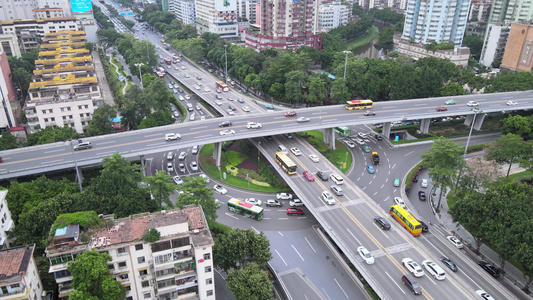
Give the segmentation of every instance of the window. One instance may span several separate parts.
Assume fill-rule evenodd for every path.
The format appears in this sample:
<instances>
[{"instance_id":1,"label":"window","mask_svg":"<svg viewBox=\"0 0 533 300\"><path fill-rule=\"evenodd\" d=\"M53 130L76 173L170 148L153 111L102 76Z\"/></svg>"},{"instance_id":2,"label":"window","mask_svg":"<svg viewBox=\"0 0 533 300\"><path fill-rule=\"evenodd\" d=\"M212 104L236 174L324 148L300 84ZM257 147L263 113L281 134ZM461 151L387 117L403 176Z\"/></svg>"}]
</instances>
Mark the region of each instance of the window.
<instances>
[{"instance_id":1,"label":"window","mask_svg":"<svg viewBox=\"0 0 533 300\"><path fill-rule=\"evenodd\" d=\"M144 276L148 274L148 271L146 270L140 270L139 273L140 276Z\"/></svg>"},{"instance_id":2,"label":"window","mask_svg":"<svg viewBox=\"0 0 533 300\"><path fill-rule=\"evenodd\" d=\"M45 123L48 122L48 118L44 118Z\"/></svg>"},{"instance_id":3,"label":"window","mask_svg":"<svg viewBox=\"0 0 533 300\"><path fill-rule=\"evenodd\" d=\"M145 288L149 287L149 282L147 279L146 281L142 281L141 284L143 288Z\"/></svg>"},{"instance_id":4,"label":"window","mask_svg":"<svg viewBox=\"0 0 533 300\"><path fill-rule=\"evenodd\" d=\"M138 259L138 263L144 263L145 261L145 257L143 256L136 258Z\"/></svg>"},{"instance_id":5,"label":"window","mask_svg":"<svg viewBox=\"0 0 533 300\"><path fill-rule=\"evenodd\" d=\"M128 252L126 247L121 247L123 248L118 248L117 250L117 254L119 255L124 254Z\"/></svg>"},{"instance_id":6,"label":"window","mask_svg":"<svg viewBox=\"0 0 533 300\"><path fill-rule=\"evenodd\" d=\"M136 251L141 250L143 250L143 244L137 244L136 246L135 244L135 249Z\"/></svg>"},{"instance_id":7,"label":"window","mask_svg":"<svg viewBox=\"0 0 533 300\"><path fill-rule=\"evenodd\" d=\"M208 290L206 294L208 295L206 296L212 296L213 294L213 290Z\"/></svg>"},{"instance_id":8,"label":"window","mask_svg":"<svg viewBox=\"0 0 533 300\"><path fill-rule=\"evenodd\" d=\"M65 108L61 108L61 112L64 112Z\"/></svg>"},{"instance_id":9,"label":"window","mask_svg":"<svg viewBox=\"0 0 533 300\"><path fill-rule=\"evenodd\" d=\"M208 273L212 271L211 266L206 266L204 269L206 273Z\"/></svg>"},{"instance_id":10,"label":"window","mask_svg":"<svg viewBox=\"0 0 533 300\"><path fill-rule=\"evenodd\" d=\"M114 270L114 264L110 264L109 263L108 268L110 271Z\"/></svg>"},{"instance_id":11,"label":"window","mask_svg":"<svg viewBox=\"0 0 533 300\"><path fill-rule=\"evenodd\" d=\"M46 114L46 110L42 110L42 114Z\"/></svg>"},{"instance_id":12,"label":"window","mask_svg":"<svg viewBox=\"0 0 533 300\"><path fill-rule=\"evenodd\" d=\"M212 278L208 278L207 280L206 278L206 283L207 285L212 284Z\"/></svg>"},{"instance_id":13,"label":"window","mask_svg":"<svg viewBox=\"0 0 533 300\"><path fill-rule=\"evenodd\" d=\"M49 109L49 113L53 113L53 109Z\"/></svg>"},{"instance_id":14,"label":"window","mask_svg":"<svg viewBox=\"0 0 533 300\"><path fill-rule=\"evenodd\" d=\"M204 260L209 260L211 255L210 253L205 253L203 256Z\"/></svg>"},{"instance_id":15,"label":"window","mask_svg":"<svg viewBox=\"0 0 533 300\"><path fill-rule=\"evenodd\" d=\"M78 109L80 109L81 111L82 107L81 104L80 106L79 104Z\"/></svg>"},{"instance_id":16,"label":"window","mask_svg":"<svg viewBox=\"0 0 533 300\"><path fill-rule=\"evenodd\" d=\"M144 299L148 299L151 298L151 293L147 293L143 294Z\"/></svg>"},{"instance_id":17,"label":"window","mask_svg":"<svg viewBox=\"0 0 533 300\"><path fill-rule=\"evenodd\" d=\"M119 268L125 268L126 266L126 262L119 262L118 265Z\"/></svg>"},{"instance_id":18,"label":"window","mask_svg":"<svg viewBox=\"0 0 533 300\"><path fill-rule=\"evenodd\" d=\"M88 109L88 105L85 105L85 108Z\"/></svg>"}]
</instances>

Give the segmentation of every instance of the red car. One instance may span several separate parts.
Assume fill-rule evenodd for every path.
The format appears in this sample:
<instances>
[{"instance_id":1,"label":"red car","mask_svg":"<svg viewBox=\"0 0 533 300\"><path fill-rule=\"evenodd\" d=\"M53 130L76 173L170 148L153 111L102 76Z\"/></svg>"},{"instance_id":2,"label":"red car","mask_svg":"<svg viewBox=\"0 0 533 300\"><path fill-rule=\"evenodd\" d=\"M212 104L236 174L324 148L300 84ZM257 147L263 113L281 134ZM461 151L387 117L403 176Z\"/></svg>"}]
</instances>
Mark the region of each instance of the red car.
<instances>
[{"instance_id":1,"label":"red car","mask_svg":"<svg viewBox=\"0 0 533 300\"><path fill-rule=\"evenodd\" d=\"M436 111L447 111L448 109L447 108L443 106L440 106L436 108Z\"/></svg>"},{"instance_id":2,"label":"red car","mask_svg":"<svg viewBox=\"0 0 533 300\"><path fill-rule=\"evenodd\" d=\"M285 115L286 117L290 117L295 116L297 115L296 111L288 111L290 112L286 112Z\"/></svg>"},{"instance_id":3,"label":"red car","mask_svg":"<svg viewBox=\"0 0 533 300\"><path fill-rule=\"evenodd\" d=\"M302 209L293 207L291 207L287 209L287 215L303 215L304 213L304 211Z\"/></svg>"},{"instance_id":4,"label":"red car","mask_svg":"<svg viewBox=\"0 0 533 300\"><path fill-rule=\"evenodd\" d=\"M303 172L304 177L308 180L306 181L314 181L315 179L312 173L311 172L306 170L306 171Z\"/></svg>"}]
</instances>

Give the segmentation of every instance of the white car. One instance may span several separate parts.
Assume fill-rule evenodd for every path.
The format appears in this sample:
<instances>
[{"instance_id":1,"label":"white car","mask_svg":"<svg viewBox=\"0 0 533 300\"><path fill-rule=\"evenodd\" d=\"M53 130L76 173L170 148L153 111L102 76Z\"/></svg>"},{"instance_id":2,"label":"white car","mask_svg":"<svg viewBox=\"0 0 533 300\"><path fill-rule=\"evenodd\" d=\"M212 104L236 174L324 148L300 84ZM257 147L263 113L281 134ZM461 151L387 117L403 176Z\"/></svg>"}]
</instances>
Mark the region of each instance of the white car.
<instances>
[{"instance_id":1,"label":"white car","mask_svg":"<svg viewBox=\"0 0 533 300\"><path fill-rule=\"evenodd\" d=\"M183 163L179 163L178 168L180 172L185 173L186 169L185 170L185 165Z\"/></svg>"},{"instance_id":2,"label":"white car","mask_svg":"<svg viewBox=\"0 0 533 300\"><path fill-rule=\"evenodd\" d=\"M398 205L402 206L403 208L407 208L406 207L405 203L401 197L394 197L394 202Z\"/></svg>"},{"instance_id":3,"label":"white car","mask_svg":"<svg viewBox=\"0 0 533 300\"><path fill-rule=\"evenodd\" d=\"M199 177L203 178L208 184L210 181L209 176L208 178L205 174L200 174Z\"/></svg>"},{"instance_id":4,"label":"white car","mask_svg":"<svg viewBox=\"0 0 533 300\"><path fill-rule=\"evenodd\" d=\"M362 139L363 137L363 139L367 137L367 134L365 133L359 132L358 134Z\"/></svg>"},{"instance_id":5,"label":"white car","mask_svg":"<svg viewBox=\"0 0 533 300\"><path fill-rule=\"evenodd\" d=\"M344 183L343 178L340 176L336 174L331 174L330 177L331 179L335 184L340 185Z\"/></svg>"},{"instance_id":6,"label":"white car","mask_svg":"<svg viewBox=\"0 0 533 300\"><path fill-rule=\"evenodd\" d=\"M246 197L245 202L255 205L260 206L262 205L262 201L258 199L254 198L247 198Z\"/></svg>"},{"instance_id":7,"label":"white car","mask_svg":"<svg viewBox=\"0 0 533 300\"><path fill-rule=\"evenodd\" d=\"M199 167L198 169L198 165L196 161L192 161L190 164L191 170L194 171L198 171Z\"/></svg>"},{"instance_id":8,"label":"white car","mask_svg":"<svg viewBox=\"0 0 533 300\"><path fill-rule=\"evenodd\" d=\"M359 138L355 138L353 139L357 144L361 145L365 145L365 143L363 139Z\"/></svg>"},{"instance_id":9,"label":"white car","mask_svg":"<svg viewBox=\"0 0 533 300\"><path fill-rule=\"evenodd\" d=\"M290 148L290 150L295 156L299 156L303 154L301 152L298 148L294 147L292 148Z\"/></svg>"},{"instance_id":10,"label":"white car","mask_svg":"<svg viewBox=\"0 0 533 300\"><path fill-rule=\"evenodd\" d=\"M186 99L184 97L180 95L178 98L180 101L184 101Z\"/></svg>"},{"instance_id":11,"label":"white car","mask_svg":"<svg viewBox=\"0 0 533 300\"><path fill-rule=\"evenodd\" d=\"M183 184L183 180L179 177L181 176L176 176L178 175L172 177L172 178L176 185L180 185Z\"/></svg>"},{"instance_id":12,"label":"white car","mask_svg":"<svg viewBox=\"0 0 533 300\"><path fill-rule=\"evenodd\" d=\"M187 94L184 96L186 100L190 100L192 98Z\"/></svg>"},{"instance_id":13,"label":"white car","mask_svg":"<svg viewBox=\"0 0 533 300\"><path fill-rule=\"evenodd\" d=\"M278 193L276 196L277 199L280 200L292 200L293 196L291 194L285 193Z\"/></svg>"},{"instance_id":14,"label":"white car","mask_svg":"<svg viewBox=\"0 0 533 300\"><path fill-rule=\"evenodd\" d=\"M168 172L172 172L174 171L174 167L172 163L170 162L168 163L167 164L167 170Z\"/></svg>"},{"instance_id":15,"label":"white car","mask_svg":"<svg viewBox=\"0 0 533 300\"><path fill-rule=\"evenodd\" d=\"M327 191L323 191L321 195L324 202L329 205L334 205L335 203L335 198Z\"/></svg>"},{"instance_id":16,"label":"white car","mask_svg":"<svg viewBox=\"0 0 533 300\"><path fill-rule=\"evenodd\" d=\"M229 130L224 130L220 131L220 135L222 136L229 135L233 135L236 133L234 132L236 131L232 130L227 129Z\"/></svg>"},{"instance_id":17,"label":"white car","mask_svg":"<svg viewBox=\"0 0 533 300\"><path fill-rule=\"evenodd\" d=\"M216 104L219 106L221 106L223 104L221 100L216 100Z\"/></svg>"},{"instance_id":18,"label":"white car","mask_svg":"<svg viewBox=\"0 0 533 300\"><path fill-rule=\"evenodd\" d=\"M261 123L253 122L248 122L246 126L249 129L260 129L262 127Z\"/></svg>"},{"instance_id":19,"label":"white car","mask_svg":"<svg viewBox=\"0 0 533 300\"><path fill-rule=\"evenodd\" d=\"M404 258L402 261L402 262L406 269L416 277L422 277L424 274L424 272L422 268L415 262L410 258Z\"/></svg>"},{"instance_id":20,"label":"white car","mask_svg":"<svg viewBox=\"0 0 533 300\"><path fill-rule=\"evenodd\" d=\"M513 101L508 101L506 104L509 106L514 106L518 104L517 102Z\"/></svg>"},{"instance_id":21,"label":"white car","mask_svg":"<svg viewBox=\"0 0 533 300\"><path fill-rule=\"evenodd\" d=\"M193 113L189 116L189 120L191 121L194 121L195 119L195 113Z\"/></svg>"},{"instance_id":22,"label":"white car","mask_svg":"<svg viewBox=\"0 0 533 300\"><path fill-rule=\"evenodd\" d=\"M368 264L374 264L374 258L370 252L363 246L361 246L357 248L357 251L363 260Z\"/></svg>"},{"instance_id":23,"label":"white car","mask_svg":"<svg viewBox=\"0 0 533 300\"><path fill-rule=\"evenodd\" d=\"M227 109L228 116L229 115L234 115L234 111L231 109Z\"/></svg>"},{"instance_id":24,"label":"white car","mask_svg":"<svg viewBox=\"0 0 533 300\"><path fill-rule=\"evenodd\" d=\"M463 245L461 241L457 238L453 236L447 236L446 239L452 243L455 247L459 249L463 248Z\"/></svg>"},{"instance_id":25,"label":"white car","mask_svg":"<svg viewBox=\"0 0 533 300\"><path fill-rule=\"evenodd\" d=\"M303 202L299 199L294 199L289 202L289 204L291 207L304 206Z\"/></svg>"},{"instance_id":26,"label":"white car","mask_svg":"<svg viewBox=\"0 0 533 300\"><path fill-rule=\"evenodd\" d=\"M220 185L216 185L212 188L216 191L215 192L219 193L223 195L227 194L227 190L222 186Z\"/></svg>"},{"instance_id":27,"label":"white car","mask_svg":"<svg viewBox=\"0 0 533 300\"><path fill-rule=\"evenodd\" d=\"M250 112L250 108L246 106L243 106L242 109L244 112Z\"/></svg>"},{"instance_id":28,"label":"white car","mask_svg":"<svg viewBox=\"0 0 533 300\"><path fill-rule=\"evenodd\" d=\"M355 144L350 140L345 140L345 144L351 148L354 148L355 146Z\"/></svg>"},{"instance_id":29,"label":"white car","mask_svg":"<svg viewBox=\"0 0 533 300\"><path fill-rule=\"evenodd\" d=\"M428 180L426 179L422 179L421 183L421 187L426 188L428 187Z\"/></svg>"},{"instance_id":30,"label":"white car","mask_svg":"<svg viewBox=\"0 0 533 300\"><path fill-rule=\"evenodd\" d=\"M494 298L489 294L483 290L477 290L476 293L480 298L480 299L487 300L494 300Z\"/></svg>"},{"instance_id":31,"label":"white car","mask_svg":"<svg viewBox=\"0 0 533 300\"><path fill-rule=\"evenodd\" d=\"M184 66L182 66L181 69L184 70L187 68Z\"/></svg>"},{"instance_id":32,"label":"white car","mask_svg":"<svg viewBox=\"0 0 533 300\"><path fill-rule=\"evenodd\" d=\"M310 120L310 119L306 117L299 117L298 119L297 117L297 121L298 123L309 122Z\"/></svg>"},{"instance_id":33,"label":"white car","mask_svg":"<svg viewBox=\"0 0 533 300\"><path fill-rule=\"evenodd\" d=\"M468 101L467 104L467 106L471 107L475 107L478 106L478 102L476 101Z\"/></svg>"},{"instance_id":34,"label":"white car","mask_svg":"<svg viewBox=\"0 0 533 300\"><path fill-rule=\"evenodd\" d=\"M198 90L202 89L199 87L201 86L196 85L195 84L195 89Z\"/></svg>"},{"instance_id":35,"label":"white car","mask_svg":"<svg viewBox=\"0 0 533 300\"><path fill-rule=\"evenodd\" d=\"M168 133L170 134L165 134L165 139L166 141L175 140L181 139L181 135L176 133Z\"/></svg>"},{"instance_id":36,"label":"white car","mask_svg":"<svg viewBox=\"0 0 533 300\"><path fill-rule=\"evenodd\" d=\"M445 273L443 269L435 263L429 260L426 260L422 261L422 264L428 273L429 273L437 280L444 280L445 278Z\"/></svg>"},{"instance_id":37,"label":"white car","mask_svg":"<svg viewBox=\"0 0 533 300\"><path fill-rule=\"evenodd\" d=\"M310 155L309 156L309 157L313 162L318 163L319 161L319 159L316 155L312 154Z\"/></svg>"},{"instance_id":38,"label":"white car","mask_svg":"<svg viewBox=\"0 0 533 300\"><path fill-rule=\"evenodd\" d=\"M197 145L193 146L191 151L193 155L197 154L199 151L199 147L200 146Z\"/></svg>"},{"instance_id":39,"label":"white car","mask_svg":"<svg viewBox=\"0 0 533 300\"><path fill-rule=\"evenodd\" d=\"M211 91L210 90L208 87L204 87L204 91L207 92Z\"/></svg>"}]
</instances>

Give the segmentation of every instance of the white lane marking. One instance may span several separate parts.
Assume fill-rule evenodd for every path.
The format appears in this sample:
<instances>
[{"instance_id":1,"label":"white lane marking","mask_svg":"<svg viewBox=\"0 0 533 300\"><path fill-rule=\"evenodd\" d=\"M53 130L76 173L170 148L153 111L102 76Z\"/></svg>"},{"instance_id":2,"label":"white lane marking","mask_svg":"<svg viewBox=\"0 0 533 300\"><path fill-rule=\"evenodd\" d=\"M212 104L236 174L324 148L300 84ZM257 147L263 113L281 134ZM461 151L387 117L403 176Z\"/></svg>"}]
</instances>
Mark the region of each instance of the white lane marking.
<instances>
[{"instance_id":1,"label":"white lane marking","mask_svg":"<svg viewBox=\"0 0 533 300\"><path fill-rule=\"evenodd\" d=\"M64 151L64 149L59 149L57 150L47 151L43 152L46 154L56 152Z\"/></svg>"},{"instance_id":2,"label":"white lane marking","mask_svg":"<svg viewBox=\"0 0 533 300\"><path fill-rule=\"evenodd\" d=\"M142 137L151 137L162 136L162 134L158 133L157 134L145 135Z\"/></svg>"},{"instance_id":3,"label":"white lane marking","mask_svg":"<svg viewBox=\"0 0 533 300\"><path fill-rule=\"evenodd\" d=\"M397 281L393 279L388 273L389 272L385 272L385 273L398 288L401 292L402 291L403 294L405 294L405 293L401 287L395 282Z\"/></svg>"},{"instance_id":4,"label":"white lane marking","mask_svg":"<svg viewBox=\"0 0 533 300\"><path fill-rule=\"evenodd\" d=\"M194 130L206 128L209 126L197 126L193 128L190 128L191 131Z\"/></svg>"},{"instance_id":5,"label":"white lane marking","mask_svg":"<svg viewBox=\"0 0 533 300\"><path fill-rule=\"evenodd\" d=\"M300 257L302 260L303 261L305 261L301 254L298 252L294 246L295 245L291 245L291 246L294 250Z\"/></svg>"},{"instance_id":6,"label":"white lane marking","mask_svg":"<svg viewBox=\"0 0 533 300\"><path fill-rule=\"evenodd\" d=\"M278 231L278 234L282 236L285 236L281 233L283 232Z\"/></svg>"},{"instance_id":7,"label":"white lane marking","mask_svg":"<svg viewBox=\"0 0 533 300\"><path fill-rule=\"evenodd\" d=\"M200 139L205 138L212 136L213 135L205 135L201 136L195 136L192 138L196 139Z\"/></svg>"},{"instance_id":8,"label":"white lane marking","mask_svg":"<svg viewBox=\"0 0 533 300\"><path fill-rule=\"evenodd\" d=\"M377 190L374 194L374 196L378 193Z\"/></svg>"},{"instance_id":9,"label":"white lane marking","mask_svg":"<svg viewBox=\"0 0 533 300\"><path fill-rule=\"evenodd\" d=\"M252 226L251 227L258 235L260 232Z\"/></svg>"},{"instance_id":10,"label":"white lane marking","mask_svg":"<svg viewBox=\"0 0 533 300\"><path fill-rule=\"evenodd\" d=\"M393 168L397 165L395 164L391 167L391 169L395 169Z\"/></svg>"},{"instance_id":11,"label":"white lane marking","mask_svg":"<svg viewBox=\"0 0 533 300\"><path fill-rule=\"evenodd\" d=\"M285 265L285 266L289 266L288 265L281 255L276 249L275 251L280 258L283 262Z\"/></svg>"},{"instance_id":12,"label":"white lane marking","mask_svg":"<svg viewBox=\"0 0 533 300\"><path fill-rule=\"evenodd\" d=\"M390 198L390 197L391 196L386 196L388 197L383 200L386 201Z\"/></svg>"},{"instance_id":13,"label":"white lane marking","mask_svg":"<svg viewBox=\"0 0 533 300\"><path fill-rule=\"evenodd\" d=\"M385 185L386 184L383 184L380 189L383 189Z\"/></svg>"},{"instance_id":14,"label":"white lane marking","mask_svg":"<svg viewBox=\"0 0 533 300\"><path fill-rule=\"evenodd\" d=\"M225 215L226 215L233 218L238 220L238 218L234 216L234 215L229 213L225 213Z\"/></svg>"},{"instance_id":15,"label":"white lane marking","mask_svg":"<svg viewBox=\"0 0 533 300\"><path fill-rule=\"evenodd\" d=\"M311 244L307 239L305 236L304 238L308 244L315 254L318 253L316 251Z\"/></svg>"},{"instance_id":16,"label":"white lane marking","mask_svg":"<svg viewBox=\"0 0 533 300\"><path fill-rule=\"evenodd\" d=\"M43 162L40 164L52 164L58 162L64 162L64 160L60 159L62 160L58 160L50 161Z\"/></svg>"},{"instance_id":17,"label":"white lane marking","mask_svg":"<svg viewBox=\"0 0 533 300\"><path fill-rule=\"evenodd\" d=\"M351 236L352 234L352 236L356 241L357 239L357 241L360 245L361 243L351 231L347 228L346 229Z\"/></svg>"},{"instance_id":18,"label":"white lane marking","mask_svg":"<svg viewBox=\"0 0 533 300\"><path fill-rule=\"evenodd\" d=\"M345 295L348 300L349 298L345 291L344 292L344 288L343 290L341 286L336 279L335 277L334 280Z\"/></svg>"},{"instance_id":19,"label":"white lane marking","mask_svg":"<svg viewBox=\"0 0 533 300\"><path fill-rule=\"evenodd\" d=\"M407 156L411 154L415 152L414 151L410 151L412 152L408 152L408 153L404 155Z\"/></svg>"}]
</instances>

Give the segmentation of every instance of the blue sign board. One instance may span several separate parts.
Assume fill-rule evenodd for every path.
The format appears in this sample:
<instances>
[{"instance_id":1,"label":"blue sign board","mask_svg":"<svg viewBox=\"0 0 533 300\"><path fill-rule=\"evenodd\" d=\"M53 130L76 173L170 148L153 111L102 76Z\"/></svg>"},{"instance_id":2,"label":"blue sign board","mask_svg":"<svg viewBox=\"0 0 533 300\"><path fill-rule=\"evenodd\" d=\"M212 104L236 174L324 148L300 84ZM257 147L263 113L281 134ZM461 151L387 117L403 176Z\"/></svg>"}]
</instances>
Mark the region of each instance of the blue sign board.
<instances>
[{"instance_id":1,"label":"blue sign board","mask_svg":"<svg viewBox=\"0 0 533 300\"><path fill-rule=\"evenodd\" d=\"M91 0L71 0L71 5L73 13L87 13L92 11L92 7Z\"/></svg>"}]
</instances>

